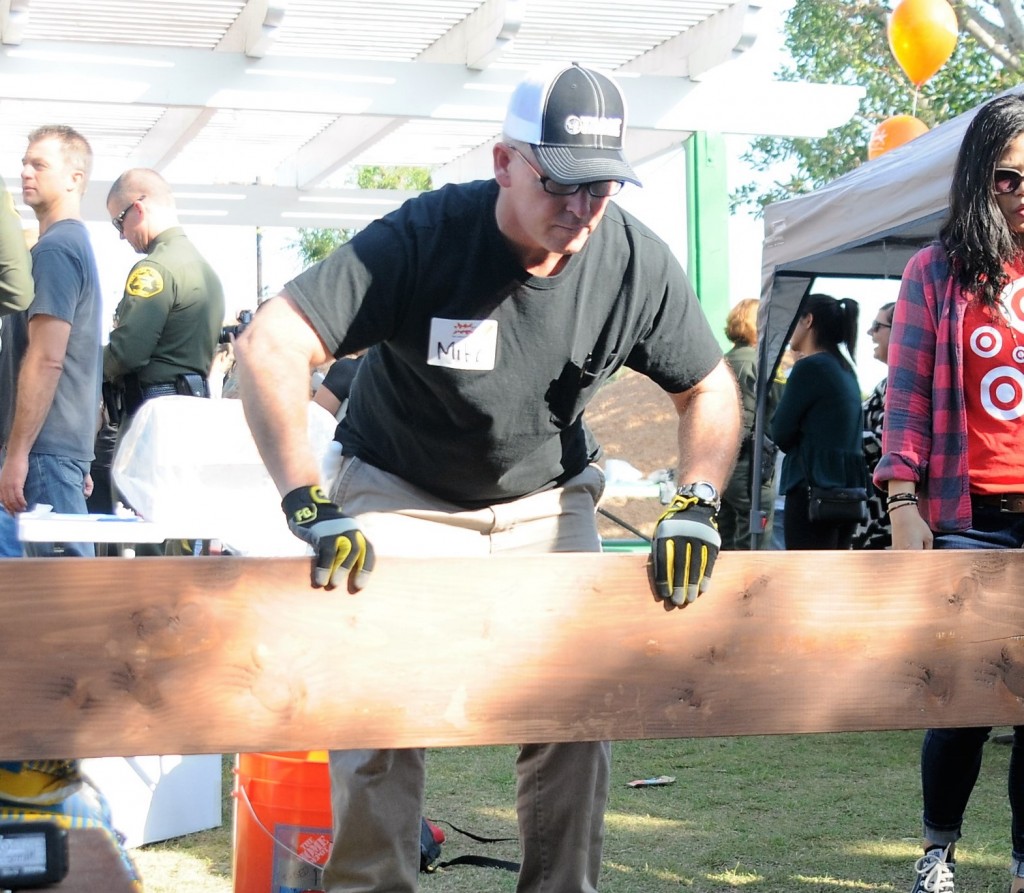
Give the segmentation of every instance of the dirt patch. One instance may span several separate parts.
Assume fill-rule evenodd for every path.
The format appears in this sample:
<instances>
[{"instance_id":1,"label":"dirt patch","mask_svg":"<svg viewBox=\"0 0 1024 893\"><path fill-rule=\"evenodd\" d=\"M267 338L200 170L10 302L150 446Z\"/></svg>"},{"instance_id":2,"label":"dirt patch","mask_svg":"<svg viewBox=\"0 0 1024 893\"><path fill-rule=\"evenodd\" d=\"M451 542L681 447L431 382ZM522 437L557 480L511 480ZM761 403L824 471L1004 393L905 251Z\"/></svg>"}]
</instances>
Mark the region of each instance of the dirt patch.
<instances>
[{"instance_id":1,"label":"dirt patch","mask_svg":"<svg viewBox=\"0 0 1024 893\"><path fill-rule=\"evenodd\" d=\"M604 449L602 464L608 459L618 459L627 462L646 476L663 469L676 467L678 456L677 428L678 420L675 408L667 394L647 377L628 369L602 388L586 410L585 419ZM657 499L607 499L602 501L602 507L648 536L652 534L657 519L663 509ZM604 516L598 515L599 530L602 537L615 539L634 538L633 534Z\"/></svg>"}]
</instances>

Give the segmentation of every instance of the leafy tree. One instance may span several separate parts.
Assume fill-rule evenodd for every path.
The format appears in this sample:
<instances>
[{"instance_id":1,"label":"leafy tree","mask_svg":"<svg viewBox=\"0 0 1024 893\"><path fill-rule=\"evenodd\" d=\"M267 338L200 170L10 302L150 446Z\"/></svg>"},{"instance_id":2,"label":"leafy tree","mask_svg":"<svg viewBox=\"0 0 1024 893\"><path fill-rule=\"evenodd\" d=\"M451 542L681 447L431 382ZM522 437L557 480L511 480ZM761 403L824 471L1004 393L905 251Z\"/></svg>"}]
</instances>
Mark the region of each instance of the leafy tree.
<instances>
[{"instance_id":1,"label":"leafy tree","mask_svg":"<svg viewBox=\"0 0 1024 893\"><path fill-rule=\"evenodd\" d=\"M430 169L421 167L403 167L364 166L359 168L356 178L358 187L362 189L382 189L423 191L431 188ZM291 244L306 266L310 266L328 256L338 247L351 239L356 231L352 229L320 228L298 228L298 239Z\"/></svg>"},{"instance_id":2,"label":"leafy tree","mask_svg":"<svg viewBox=\"0 0 1024 893\"><path fill-rule=\"evenodd\" d=\"M307 267L316 263L331 254L336 248L350 239L355 231L350 229L320 228L298 228L298 238L291 245L298 253L303 262Z\"/></svg>"},{"instance_id":3,"label":"leafy tree","mask_svg":"<svg viewBox=\"0 0 1024 893\"><path fill-rule=\"evenodd\" d=\"M397 166L393 167L371 166L363 166L358 170L357 181L359 188L370 189L385 189L423 191L431 189L431 180L430 169L423 167Z\"/></svg>"},{"instance_id":4,"label":"leafy tree","mask_svg":"<svg viewBox=\"0 0 1024 893\"><path fill-rule=\"evenodd\" d=\"M828 182L866 160L866 150L872 132L881 121L895 114L914 114L931 127L1020 82L1024 52L1024 20L1015 0L953 0L961 27L956 49L945 65L916 92L889 49L887 27L890 5L880 0L796 0L786 20L786 46L794 63L776 73L780 80L865 86L866 93L854 118L819 139L765 137L754 140L742 158L759 172L785 170L785 174L765 188L763 184L747 183L731 195L733 209L746 204L755 205L759 213L766 204L806 192Z\"/></svg>"}]
</instances>

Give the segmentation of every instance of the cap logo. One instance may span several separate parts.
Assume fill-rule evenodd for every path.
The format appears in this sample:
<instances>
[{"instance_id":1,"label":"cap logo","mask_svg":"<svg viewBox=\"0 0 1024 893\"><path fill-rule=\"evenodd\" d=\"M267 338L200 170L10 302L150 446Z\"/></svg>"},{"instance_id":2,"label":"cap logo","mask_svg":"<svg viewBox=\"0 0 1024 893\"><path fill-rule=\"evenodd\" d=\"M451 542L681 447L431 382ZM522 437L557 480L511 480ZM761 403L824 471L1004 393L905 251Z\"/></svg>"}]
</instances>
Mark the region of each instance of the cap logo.
<instances>
[{"instance_id":1,"label":"cap logo","mask_svg":"<svg viewBox=\"0 0 1024 893\"><path fill-rule=\"evenodd\" d=\"M620 137L622 129L622 118L571 115L566 118L565 129L568 134L575 135L594 135Z\"/></svg>"}]
</instances>

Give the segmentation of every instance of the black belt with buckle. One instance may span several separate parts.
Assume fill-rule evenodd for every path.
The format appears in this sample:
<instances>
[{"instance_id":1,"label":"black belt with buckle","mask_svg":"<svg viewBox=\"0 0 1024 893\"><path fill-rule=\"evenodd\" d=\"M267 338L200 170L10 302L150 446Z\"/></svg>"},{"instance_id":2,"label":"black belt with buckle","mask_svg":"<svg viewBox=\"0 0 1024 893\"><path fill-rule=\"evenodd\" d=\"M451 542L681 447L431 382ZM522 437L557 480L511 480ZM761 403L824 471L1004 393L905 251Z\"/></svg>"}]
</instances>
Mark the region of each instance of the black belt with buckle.
<instances>
[{"instance_id":1,"label":"black belt with buckle","mask_svg":"<svg viewBox=\"0 0 1024 893\"><path fill-rule=\"evenodd\" d=\"M179 395L208 398L210 394L208 383L205 376L199 373L179 373L172 382L163 382L142 386L135 375L124 376L122 392L123 416L128 417L133 416L144 402L158 397Z\"/></svg>"},{"instance_id":2,"label":"black belt with buckle","mask_svg":"<svg viewBox=\"0 0 1024 893\"><path fill-rule=\"evenodd\" d=\"M972 506L987 508L993 508L1005 513L1024 514L1024 494L1015 493L993 495L971 495Z\"/></svg>"},{"instance_id":3,"label":"black belt with buckle","mask_svg":"<svg viewBox=\"0 0 1024 893\"><path fill-rule=\"evenodd\" d=\"M144 387L142 389L142 397L144 401L163 396L170 396L180 394L174 383L161 383Z\"/></svg>"}]
</instances>

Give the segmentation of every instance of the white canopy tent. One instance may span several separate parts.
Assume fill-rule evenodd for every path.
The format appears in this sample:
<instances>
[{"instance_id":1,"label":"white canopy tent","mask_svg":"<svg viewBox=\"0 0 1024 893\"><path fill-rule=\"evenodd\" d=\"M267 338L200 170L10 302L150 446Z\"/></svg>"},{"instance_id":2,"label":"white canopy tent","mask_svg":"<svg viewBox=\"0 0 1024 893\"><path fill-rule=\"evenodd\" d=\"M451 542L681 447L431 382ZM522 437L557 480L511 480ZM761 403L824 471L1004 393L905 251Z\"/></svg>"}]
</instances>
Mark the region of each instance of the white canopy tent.
<instances>
[{"instance_id":1,"label":"white canopy tent","mask_svg":"<svg viewBox=\"0 0 1024 893\"><path fill-rule=\"evenodd\" d=\"M916 251L936 238L946 215L951 176L962 137L980 105L938 126L909 143L859 167L812 193L769 205L765 211L758 351L758 409L754 443L763 443L768 386L787 343L802 299L814 289L817 278L900 278L909 259ZM752 512L759 512L760 470L755 462ZM1007 92L1024 92L1023 85Z\"/></svg>"}]
</instances>

